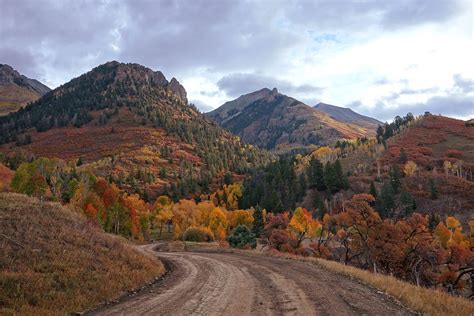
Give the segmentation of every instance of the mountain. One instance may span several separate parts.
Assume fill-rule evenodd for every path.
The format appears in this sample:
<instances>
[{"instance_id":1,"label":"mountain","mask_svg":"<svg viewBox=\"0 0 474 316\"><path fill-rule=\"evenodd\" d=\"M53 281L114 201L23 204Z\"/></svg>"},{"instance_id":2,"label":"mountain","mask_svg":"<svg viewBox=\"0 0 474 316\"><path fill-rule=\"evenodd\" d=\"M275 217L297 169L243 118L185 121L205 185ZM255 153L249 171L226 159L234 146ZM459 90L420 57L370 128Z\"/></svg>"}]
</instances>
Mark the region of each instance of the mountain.
<instances>
[{"instance_id":1,"label":"mountain","mask_svg":"<svg viewBox=\"0 0 474 316\"><path fill-rule=\"evenodd\" d=\"M24 106L30 102L33 102L51 90L49 88L38 81L27 77L19 73L10 66L5 64L0 64L0 116L17 110L22 106Z\"/></svg>"},{"instance_id":2,"label":"mountain","mask_svg":"<svg viewBox=\"0 0 474 316\"><path fill-rule=\"evenodd\" d=\"M276 88L272 90L266 88L243 96L231 101L227 102L217 109L206 114L220 125L241 137L243 141L277 152L289 152L334 143L339 139L353 139L366 136L366 129L359 126L335 120L320 110L311 107L295 99L279 93Z\"/></svg>"},{"instance_id":3,"label":"mountain","mask_svg":"<svg viewBox=\"0 0 474 316\"><path fill-rule=\"evenodd\" d=\"M324 103L319 103L313 107L325 113L334 119L343 122L352 124L357 125L363 128L366 128L368 132L374 134L378 126L383 124L383 123L373 118L362 115L353 111L352 109L340 107Z\"/></svg>"},{"instance_id":4,"label":"mountain","mask_svg":"<svg viewBox=\"0 0 474 316\"><path fill-rule=\"evenodd\" d=\"M188 104L184 87L174 78L168 81L162 73L137 64L124 64L113 61L99 66L87 73L61 86L19 111L0 118L0 150L10 156L20 149L25 153L83 163L96 174L113 180L129 191L152 195L167 193L174 194L175 198L208 192L209 187L219 183L227 172L232 172L236 175L267 162L271 154L241 143L239 139L208 119L193 106Z\"/></svg>"}]
</instances>

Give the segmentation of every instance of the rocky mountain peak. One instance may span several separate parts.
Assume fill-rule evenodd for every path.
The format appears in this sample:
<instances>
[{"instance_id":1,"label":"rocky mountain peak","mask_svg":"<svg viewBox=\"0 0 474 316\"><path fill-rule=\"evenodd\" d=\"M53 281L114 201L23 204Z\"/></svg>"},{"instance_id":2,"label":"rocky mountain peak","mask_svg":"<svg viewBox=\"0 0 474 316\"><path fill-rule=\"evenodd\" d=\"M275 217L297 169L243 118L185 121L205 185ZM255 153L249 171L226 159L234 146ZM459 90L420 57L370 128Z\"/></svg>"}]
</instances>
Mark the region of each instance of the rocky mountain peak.
<instances>
[{"instance_id":1,"label":"rocky mountain peak","mask_svg":"<svg viewBox=\"0 0 474 316\"><path fill-rule=\"evenodd\" d=\"M51 90L49 88L38 81L27 77L21 74L9 65L5 64L0 64L0 85L15 84L21 87L27 88L27 89L31 90L40 95L44 95L46 93Z\"/></svg>"}]
</instances>

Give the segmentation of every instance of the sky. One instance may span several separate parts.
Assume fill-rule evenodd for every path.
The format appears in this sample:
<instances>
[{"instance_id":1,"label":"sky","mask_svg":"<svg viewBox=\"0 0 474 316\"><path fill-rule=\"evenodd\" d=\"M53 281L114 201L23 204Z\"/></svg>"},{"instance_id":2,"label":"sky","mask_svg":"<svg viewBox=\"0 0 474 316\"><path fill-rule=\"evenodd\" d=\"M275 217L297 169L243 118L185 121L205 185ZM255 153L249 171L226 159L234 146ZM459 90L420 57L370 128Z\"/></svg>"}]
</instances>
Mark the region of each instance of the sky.
<instances>
[{"instance_id":1,"label":"sky","mask_svg":"<svg viewBox=\"0 0 474 316\"><path fill-rule=\"evenodd\" d=\"M189 100L205 112L239 96L263 88L277 88L280 92L312 105L322 102L346 107L384 121L411 112L416 115L427 111L463 119L474 117L474 0L381 0L377 1L319 0L304 1L270 0L262 1L188 0L116 0L0 0L0 63L8 64L27 76L41 81L53 89L109 60L138 63L163 72L168 79L175 77L186 87Z\"/></svg>"}]
</instances>

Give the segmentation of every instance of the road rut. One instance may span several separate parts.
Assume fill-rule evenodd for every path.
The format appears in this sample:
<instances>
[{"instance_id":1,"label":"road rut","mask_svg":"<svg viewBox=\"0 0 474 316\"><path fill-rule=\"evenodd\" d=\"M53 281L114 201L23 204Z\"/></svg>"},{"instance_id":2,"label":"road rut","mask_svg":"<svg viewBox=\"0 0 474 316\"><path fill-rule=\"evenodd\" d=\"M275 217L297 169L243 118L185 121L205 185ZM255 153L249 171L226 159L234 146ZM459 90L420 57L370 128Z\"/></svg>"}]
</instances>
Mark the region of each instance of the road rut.
<instances>
[{"instance_id":1,"label":"road rut","mask_svg":"<svg viewBox=\"0 0 474 316\"><path fill-rule=\"evenodd\" d=\"M141 249L160 257L171 269L171 273L159 284L151 290L126 299L117 304L103 307L91 314L100 315L411 315L412 313L392 298L371 288L351 279L328 271L316 265L295 260L261 256L251 256L241 253L187 252L155 253L152 245L148 245Z\"/></svg>"}]
</instances>

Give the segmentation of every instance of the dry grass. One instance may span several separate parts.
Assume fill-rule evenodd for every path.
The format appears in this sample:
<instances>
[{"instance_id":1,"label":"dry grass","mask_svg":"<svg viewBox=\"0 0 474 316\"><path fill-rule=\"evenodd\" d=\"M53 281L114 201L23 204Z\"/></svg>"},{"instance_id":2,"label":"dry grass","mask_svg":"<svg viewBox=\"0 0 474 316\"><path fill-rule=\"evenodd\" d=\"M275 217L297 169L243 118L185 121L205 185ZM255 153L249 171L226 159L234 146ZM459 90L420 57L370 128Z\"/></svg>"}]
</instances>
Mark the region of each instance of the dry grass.
<instances>
[{"instance_id":1,"label":"dry grass","mask_svg":"<svg viewBox=\"0 0 474 316\"><path fill-rule=\"evenodd\" d=\"M147 257L136 250L122 238L106 234L86 221L82 216L71 211L56 203L42 203L36 199L12 193L0 193L0 315L22 314L31 315L41 315L64 314L89 308L105 300L117 297L128 289L138 287L164 272L163 265L155 258Z\"/></svg>"},{"instance_id":2,"label":"dry grass","mask_svg":"<svg viewBox=\"0 0 474 316\"><path fill-rule=\"evenodd\" d=\"M317 258L310 258L281 253L269 252L271 256L283 257L313 263L326 269L355 279L363 283L383 291L397 299L410 309L425 315L474 315L474 302L458 297L454 297L444 292L436 290L419 287L391 276L380 274L375 274L368 271L349 266L344 265L340 263Z\"/></svg>"}]
</instances>

